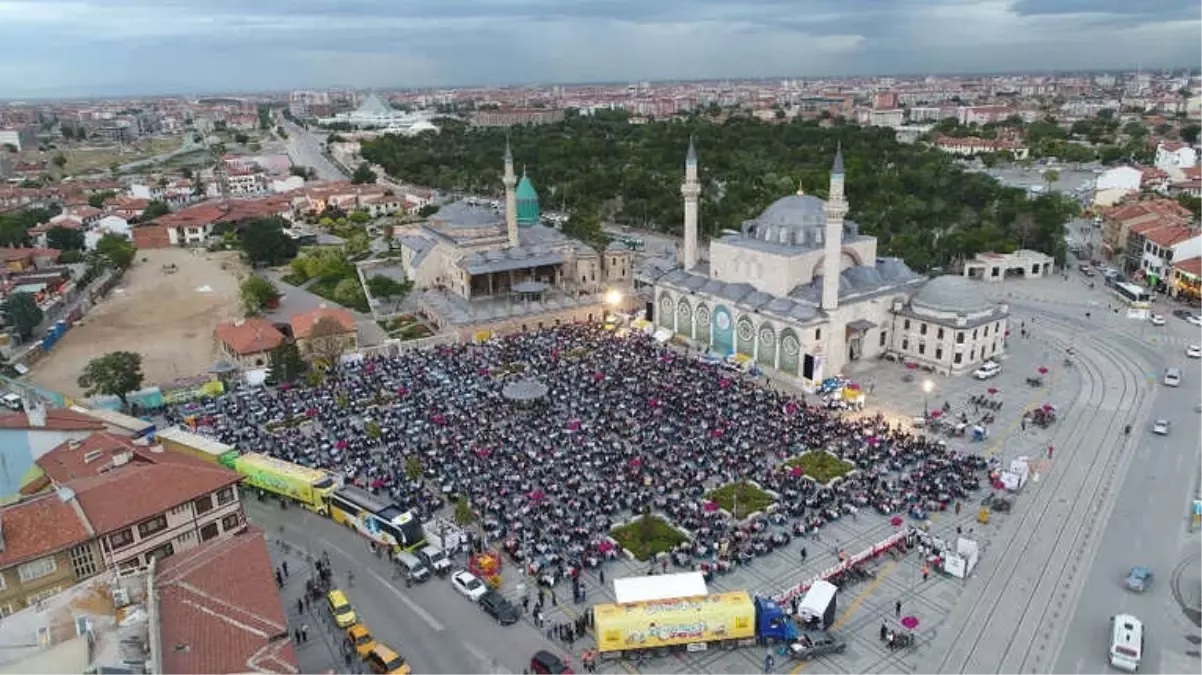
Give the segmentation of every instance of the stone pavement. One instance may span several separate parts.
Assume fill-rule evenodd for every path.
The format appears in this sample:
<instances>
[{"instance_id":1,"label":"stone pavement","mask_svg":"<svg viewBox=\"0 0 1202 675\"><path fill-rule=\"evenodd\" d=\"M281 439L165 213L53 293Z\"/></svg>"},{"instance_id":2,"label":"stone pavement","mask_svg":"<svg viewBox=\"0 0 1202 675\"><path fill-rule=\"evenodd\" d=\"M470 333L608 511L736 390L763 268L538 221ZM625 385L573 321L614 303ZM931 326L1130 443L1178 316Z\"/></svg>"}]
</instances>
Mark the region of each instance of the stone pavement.
<instances>
[{"instance_id":1,"label":"stone pavement","mask_svg":"<svg viewBox=\"0 0 1202 675\"><path fill-rule=\"evenodd\" d=\"M306 673L319 673L333 670L339 672L358 672L347 668L341 656L340 646L345 634L330 622L329 613L321 603L313 603L311 607L305 608L298 607L297 601L305 596L306 580L317 577L307 552L290 545L282 545L277 533L274 539L270 532L265 534L272 563L280 572L287 564L288 574L280 593L301 672ZM308 627L307 641L301 642L296 641L296 631L304 626ZM352 664L351 669L359 665Z\"/></svg>"}]
</instances>

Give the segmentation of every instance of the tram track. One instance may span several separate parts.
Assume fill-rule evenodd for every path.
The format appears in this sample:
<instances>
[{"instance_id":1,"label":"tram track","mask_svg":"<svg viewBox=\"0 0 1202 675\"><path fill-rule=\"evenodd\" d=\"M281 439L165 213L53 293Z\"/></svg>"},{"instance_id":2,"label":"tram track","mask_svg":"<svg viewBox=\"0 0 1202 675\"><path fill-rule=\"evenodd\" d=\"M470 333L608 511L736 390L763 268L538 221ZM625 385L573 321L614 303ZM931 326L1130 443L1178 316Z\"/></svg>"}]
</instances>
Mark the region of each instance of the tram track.
<instances>
[{"instance_id":1,"label":"tram track","mask_svg":"<svg viewBox=\"0 0 1202 675\"><path fill-rule=\"evenodd\" d=\"M1033 609L1038 590L1049 585L1043 580L1030 578L1034 564L1045 574L1058 557L1066 558L1050 589L1061 588L1063 601L1067 585L1062 580L1067 569L1075 572L1078 565L1069 565L1073 546L1064 547L1065 542L1076 544L1079 534L1074 513L1097 506L1105 479L1105 468L1120 451L1120 444L1109 444L1109 451L1093 452L1084 471L1057 470L1051 485L1046 479L1037 484L1017 523L1006 524L1015 530L1000 548L989 551L994 562L978 593L960 614L963 619L951 622L950 640L933 672L985 672L985 667L974 662L986 640L993 638L989 630L1006 624L1009 636L999 658L990 658L991 672L1017 672L1017 668L1004 666L1014 655L1025 665L1037 645L1042 653L1047 650L1046 633L1043 641L1019 639L1021 634L1037 633L1049 610L1048 596L1040 610ZM1137 406L1148 397L1139 391L1142 374L1133 360L1067 321L1045 316L1041 324L1060 334L1053 342L1072 345L1078 352L1077 369L1082 378L1081 392L1066 408L1054 436L1068 440L1058 443L1060 460L1079 461L1090 446L1105 447L1092 440L1099 430L1108 436L1125 423L1117 411ZM1113 399L1107 385L1114 383L1101 363L1119 368L1121 388ZM1067 492L1076 487L1077 502L1070 505L1067 512L1055 501ZM1054 538L1045 556L1033 561L1033 546L1048 547L1047 535ZM1039 622L1030 623L1031 611L1039 612ZM1102 405L1112 399L1110 407Z\"/></svg>"}]
</instances>

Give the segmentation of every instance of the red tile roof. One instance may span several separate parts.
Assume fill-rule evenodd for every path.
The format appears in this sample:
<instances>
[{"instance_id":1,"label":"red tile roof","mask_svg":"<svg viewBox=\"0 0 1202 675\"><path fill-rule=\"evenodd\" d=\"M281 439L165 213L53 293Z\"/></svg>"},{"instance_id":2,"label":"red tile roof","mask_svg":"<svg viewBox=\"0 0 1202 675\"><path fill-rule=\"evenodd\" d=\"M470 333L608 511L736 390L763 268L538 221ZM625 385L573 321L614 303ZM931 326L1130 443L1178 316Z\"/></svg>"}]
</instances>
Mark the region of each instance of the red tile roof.
<instances>
[{"instance_id":1,"label":"red tile roof","mask_svg":"<svg viewBox=\"0 0 1202 675\"><path fill-rule=\"evenodd\" d=\"M27 412L0 413L0 429L16 429L66 431L99 431L104 429L103 423L93 417L67 409L46 409L45 414L45 424L41 427L30 425Z\"/></svg>"},{"instance_id":2,"label":"red tile roof","mask_svg":"<svg viewBox=\"0 0 1202 675\"><path fill-rule=\"evenodd\" d=\"M310 311L295 315L290 320L294 337L298 339L307 338L318 321L324 318L331 318L338 322L346 332L356 332L356 322L353 315L348 311L341 308L320 307Z\"/></svg>"},{"instance_id":3,"label":"red tile roof","mask_svg":"<svg viewBox=\"0 0 1202 675\"><path fill-rule=\"evenodd\" d=\"M1162 247L1170 247L1198 236L1200 235L1197 229L1177 224L1171 224L1165 226L1153 229L1145 233L1145 237L1150 241Z\"/></svg>"},{"instance_id":4,"label":"red tile roof","mask_svg":"<svg viewBox=\"0 0 1202 675\"><path fill-rule=\"evenodd\" d=\"M284 335L267 320L259 318L252 318L245 321L219 324L215 331L216 339L228 346L235 353L241 355L247 355L274 349L284 342Z\"/></svg>"},{"instance_id":5,"label":"red tile roof","mask_svg":"<svg viewBox=\"0 0 1202 675\"><path fill-rule=\"evenodd\" d=\"M140 448L127 438L106 431L93 433L82 441L68 441L57 446L36 460L36 463L49 478L61 483L76 479L97 476L113 468L113 457L125 453L136 453ZM131 461L136 461L140 459L136 454L131 454Z\"/></svg>"},{"instance_id":6,"label":"red tile roof","mask_svg":"<svg viewBox=\"0 0 1202 675\"><path fill-rule=\"evenodd\" d=\"M55 491L36 495L0 509L0 530L3 536L4 545L0 553L0 568L7 568L25 561L37 559L74 546L93 538L87 523L72 501L64 501Z\"/></svg>"},{"instance_id":7,"label":"red tile roof","mask_svg":"<svg viewBox=\"0 0 1202 675\"><path fill-rule=\"evenodd\" d=\"M1173 264L1173 267L1185 273L1195 276L1202 276L1202 257L1195 257L1179 261Z\"/></svg>"},{"instance_id":8,"label":"red tile roof","mask_svg":"<svg viewBox=\"0 0 1202 675\"><path fill-rule=\"evenodd\" d=\"M69 483L98 533L110 533L169 510L174 507L238 482L240 476L233 471L214 465L207 467L171 462L130 465L90 478L79 479Z\"/></svg>"},{"instance_id":9,"label":"red tile roof","mask_svg":"<svg viewBox=\"0 0 1202 675\"><path fill-rule=\"evenodd\" d=\"M208 542L160 561L155 579L160 605L163 672L169 675L179 673L299 673L283 606L273 579L273 569L262 530L251 526L245 533Z\"/></svg>"}]
</instances>

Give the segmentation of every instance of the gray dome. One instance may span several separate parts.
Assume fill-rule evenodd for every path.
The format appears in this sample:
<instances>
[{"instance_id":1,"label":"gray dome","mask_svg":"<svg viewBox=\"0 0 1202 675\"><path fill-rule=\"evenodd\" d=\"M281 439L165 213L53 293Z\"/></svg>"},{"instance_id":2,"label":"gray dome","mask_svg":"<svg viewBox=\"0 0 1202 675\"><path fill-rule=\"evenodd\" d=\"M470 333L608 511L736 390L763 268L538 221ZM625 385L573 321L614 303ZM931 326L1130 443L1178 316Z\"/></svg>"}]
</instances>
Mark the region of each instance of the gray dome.
<instances>
[{"instance_id":1,"label":"gray dome","mask_svg":"<svg viewBox=\"0 0 1202 675\"><path fill-rule=\"evenodd\" d=\"M924 284L911 301L912 307L940 312L959 313L970 315L987 312L994 308L995 304L986 298L976 283L962 277L953 275L945 275L933 279Z\"/></svg>"},{"instance_id":2,"label":"gray dome","mask_svg":"<svg viewBox=\"0 0 1202 675\"><path fill-rule=\"evenodd\" d=\"M812 195L792 195L777 200L761 213L755 222L762 225L793 226L804 226L809 227L825 225L824 201Z\"/></svg>"}]
</instances>

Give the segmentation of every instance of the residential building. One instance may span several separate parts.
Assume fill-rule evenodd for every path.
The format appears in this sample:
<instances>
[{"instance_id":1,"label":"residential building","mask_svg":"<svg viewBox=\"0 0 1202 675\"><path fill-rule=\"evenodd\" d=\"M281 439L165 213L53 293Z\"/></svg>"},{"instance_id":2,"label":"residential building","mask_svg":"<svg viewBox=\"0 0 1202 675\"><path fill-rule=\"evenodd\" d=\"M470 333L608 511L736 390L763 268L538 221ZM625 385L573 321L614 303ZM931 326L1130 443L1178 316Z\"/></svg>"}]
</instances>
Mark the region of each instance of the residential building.
<instances>
[{"instance_id":1,"label":"residential building","mask_svg":"<svg viewBox=\"0 0 1202 675\"><path fill-rule=\"evenodd\" d=\"M1133 226L1129 229L1127 242L1124 248L1126 261L1124 269L1140 278L1147 278L1157 285L1166 284L1174 260L1184 260L1202 255L1202 234L1198 229L1170 219L1160 219Z\"/></svg>"},{"instance_id":2,"label":"residential building","mask_svg":"<svg viewBox=\"0 0 1202 675\"><path fill-rule=\"evenodd\" d=\"M1173 182L1169 187L1169 193L1174 196L1185 194L1198 198L1202 198L1202 167L1196 166L1192 166L1182 170L1180 179Z\"/></svg>"},{"instance_id":3,"label":"residential building","mask_svg":"<svg viewBox=\"0 0 1202 675\"><path fill-rule=\"evenodd\" d=\"M268 365L270 352L281 345L286 338L271 322L261 318L252 318L219 324L215 330L215 337L219 351L223 358L243 369L263 368Z\"/></svg>"},{"instance_id":4,"label":"residential building","mask_svg":"<svg viewBox=\"0 0 1202 675\"><path fill-rule=\"evenodd\" d=\"M1167 224L1188 224L1194 215L1175 201L1170 199L1150 199L1134 202L1122 203L1102 211L1103 224L1102 228L1103 248L1109 256L1126 245L1130 228L1139 225L1163 220Z\"/></svg>"},{"instance_id":5,"label":"residential building","mask_svg":"<svg viewBox=\"0 0 1202 675\"><path fill-rule=\"evenodd\" d=\"M1183 142L1160 142L1157 147L1154 165L1168 174L1171 180L1183 180L1183 170L1198 166L1198 154L1195 148Z\"/></svg>"},{"instance_id":6,"label":"residential building","mask_svg":"<svg viewBox=\"0 0 1202 675\"><path fill-rule=\"evenodd\" d=\"M895 129L905 124L905 110L900 108L890 108L886 109L874 109L870 111L868 123L872 126L886 127Z\"/></svg>"},{"instance_id":7,"label":"residential building","mask_svg":"<svg viewBox=\"0 0 1202 675\"><path fill-rule=\"evenodd\" d=\"M41 471L34 462L59 445L71 441L84 441L93 431L101 431L105 428L100 421L78 412L62 409L47 409L39 404L31 404L26 411L0 414L0 498L12 497L20 493L25 487L38 482L41 477Z\"/></svg>"},{"instance_id":8,"label":"residential building","mask_svg":"<svg viewBox=\"0 0 1202 675\"><path fill-rule=\"evenodd\" d=\"M506 127L520 125L535 125L550 124L563 121L565 112L561 109L510 109L508 110L481 110L473 113L471 123L476 126L497 127Z\"/></svg>"},{"instance_id":9,"label":"residential building","mask_svg":"<svg viewBox=\"0 0 1202 675\"><path fill-rule=\"evenodd\" d=\"M302 354L309 357L351 352L358 349L357 328L354 316L347 310L340 308L331 308L323 304L314 310L295 315L290 319L293 335ZM334 329L327 333L321 330L313 331L319 323L330 326Z\"/></svg>"},{"instance_id":10,"label":"residential building","mask_svg":"<svg viewBox=\"0 0 1202 675\"><path fill-rule=\"evenodd\" d=\"M1110 168L1098 175L1095 184L1095 192L1093 202L1095 206L1111 206L1134 194L1139 192L1142 182L1142 171L1136 167L1126 166Z\"/></svg>"},{"instance_id":11,"label":"residential building","mask_svg":"<svg viewBox=\"0 0 1202 675\"><path fill-rule=\"evenodd\" d=\"M107 235L115 235L128 239L132 239L132 229L127 220L115 215L109 215L100 219L84 233L85 249L94 250L100 239Z\"/></svg>"},{"instance_id":12,"label":"residential building","mask_svg":"<svg viewBox=\"0 0 1202 675\"><path fill-rule=\"evenodd\" d=\"M973 260L964 263L963 276L988 282L1001 282L1010 277L1029 278L1038 278L1050 275L1054 267L1054 258L1041 252L1023 249L1012 253L1001 254L993 252L978 253Z\"/></svg>"},{"instance_id":13,"label":"residential building","mask_svg":"<svg viewBox=\"0 0 1202 675\"><path fill-rule=\"evenodd\" d=\"M4 543L0 551L0 617L6 617L26 607L31 607L73 585L98 573L104 566L96 544L95 531L69 488L61 488L29 497L0 509L0 535Z\"/></svg>"},{"instance_id":14,"label":"residential building","mask_svg":"<svg viewBox=\"0 0 1202 675\"><path fill-rule=\"evenodd\" d=\"M1009 152L1018 160L1026 159L1029 155L1029 148L1017 142L1003 139L986 139L975 137L955 137L941 136L934 141L934 146L944 152L964 156L973 156L984 153L992 153Z\"/></svg>"},{"instance_id":15,"label":"residential building","mask_svg":"<svg viewBox=\"0 0 1202 675\"><path fill-rule=\"evenodd\" d=\"M1169 291L1173 297L1182 297L1192 301L1202 300L1202 256L1174 261L1172 270L1171 283Z\"/></svg>"}]
</instances>

